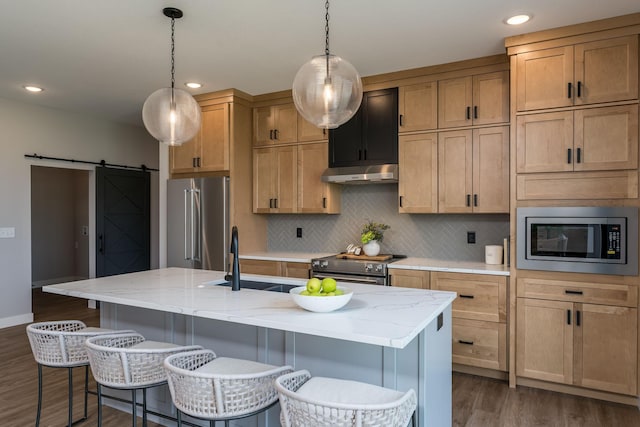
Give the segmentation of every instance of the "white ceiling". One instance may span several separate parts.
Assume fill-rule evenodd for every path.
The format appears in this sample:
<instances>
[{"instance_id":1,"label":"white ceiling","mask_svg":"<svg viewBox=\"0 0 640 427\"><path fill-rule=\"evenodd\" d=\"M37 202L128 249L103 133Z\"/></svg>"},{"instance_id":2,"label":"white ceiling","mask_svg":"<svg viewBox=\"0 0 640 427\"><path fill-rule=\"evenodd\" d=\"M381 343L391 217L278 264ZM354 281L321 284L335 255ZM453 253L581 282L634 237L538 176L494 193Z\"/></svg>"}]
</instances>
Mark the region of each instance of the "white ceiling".
<instances>
[{"instance_id":1,"label":"white ceiling","mask_svg":"<svg viewBox=\"0 0 640 427\"><path fill-rule=\"evenodd\" d=\"M162 14L162 7L173 6L183 10L184 17L176 21L176 85L182 88L185 81L200 81L205 87L191 93L204 93L233 87L254 95L288 89L299 67L311 57L324 52L324 0L55 0L0 0L0 97L99 116L117 122L141 125L141 109L145 98L157 88L170 86L170 20ZM640 12L640 3L632 0L332 0L330 8L331 52L350 61L363 76L475 58L505 52L504 37L632 13ZM502 20L517 12L530 12L535 18L520 27L508 27ZM22 90L23 84L36 84L45 88L45 92L35 95Z\"/></svg>"}]
</instances>

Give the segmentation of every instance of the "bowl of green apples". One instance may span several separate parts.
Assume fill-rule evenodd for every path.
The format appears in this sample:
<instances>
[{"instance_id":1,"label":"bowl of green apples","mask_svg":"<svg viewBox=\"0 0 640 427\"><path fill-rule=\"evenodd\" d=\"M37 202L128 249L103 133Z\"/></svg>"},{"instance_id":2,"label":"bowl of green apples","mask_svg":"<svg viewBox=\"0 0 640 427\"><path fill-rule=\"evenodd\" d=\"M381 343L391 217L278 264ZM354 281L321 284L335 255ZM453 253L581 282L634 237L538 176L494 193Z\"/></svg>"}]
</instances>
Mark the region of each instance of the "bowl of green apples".
<instances>
[{"instance_id":1,"label":"bowl of green apples","mask_svg":"<svg viewBox=\"0 0 640 427\"><path fill-rule=\"evenodd\" d=\"M306 286L302 286L291 289L289 293L297 305L306 310L314 312L329 312L334 311L343 307L351 300L353 293L350 289L342 286L338 286L334 278L325 278L321 280L317 278L312 278L307 281Z\"/></svg>"}]
</instances>

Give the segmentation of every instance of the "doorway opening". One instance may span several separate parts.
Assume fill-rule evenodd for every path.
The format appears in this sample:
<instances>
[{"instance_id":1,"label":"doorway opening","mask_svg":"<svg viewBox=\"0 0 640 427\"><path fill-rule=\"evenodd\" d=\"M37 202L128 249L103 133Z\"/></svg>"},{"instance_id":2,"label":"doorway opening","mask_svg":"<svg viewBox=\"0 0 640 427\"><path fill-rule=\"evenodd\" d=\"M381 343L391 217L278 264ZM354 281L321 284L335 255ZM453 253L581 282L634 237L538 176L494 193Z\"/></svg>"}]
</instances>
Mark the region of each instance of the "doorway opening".
<instances>
[{"instance_id":1,"label":"doorway opening","mask_svg":"<svg viewBox=\"0 0 640 427\"><path fill-rule=\"evenodd\" d=\"M37 166L31 165L31 253L32 287L37 288L47 285L90 278L90 268L89 187L90 171L84 170Z\"/></svg>"}]
</instances>

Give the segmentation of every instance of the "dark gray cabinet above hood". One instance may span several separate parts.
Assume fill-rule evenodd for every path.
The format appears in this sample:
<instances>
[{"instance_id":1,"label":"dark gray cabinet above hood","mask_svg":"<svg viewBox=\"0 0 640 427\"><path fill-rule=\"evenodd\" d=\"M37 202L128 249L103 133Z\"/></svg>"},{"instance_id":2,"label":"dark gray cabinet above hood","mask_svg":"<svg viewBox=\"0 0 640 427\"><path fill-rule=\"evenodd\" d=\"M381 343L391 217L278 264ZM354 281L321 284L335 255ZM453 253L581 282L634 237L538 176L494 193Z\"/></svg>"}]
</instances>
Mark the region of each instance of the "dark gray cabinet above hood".
<instances>
[{"instance_id":1,"label":"dark gray cabinet above hood","mask_svg":"<svg viewBox=\"0 0 640 427\"><path fill-rule=\"evenodd\" d=\"M392 183L398 181L398 88L380 90L364 92L362 103L357 113L347 122L336 129L330 130L329 135L329 168L324 172L322 180L326 182L341 183Z\"/></svg>"}]
</instances>

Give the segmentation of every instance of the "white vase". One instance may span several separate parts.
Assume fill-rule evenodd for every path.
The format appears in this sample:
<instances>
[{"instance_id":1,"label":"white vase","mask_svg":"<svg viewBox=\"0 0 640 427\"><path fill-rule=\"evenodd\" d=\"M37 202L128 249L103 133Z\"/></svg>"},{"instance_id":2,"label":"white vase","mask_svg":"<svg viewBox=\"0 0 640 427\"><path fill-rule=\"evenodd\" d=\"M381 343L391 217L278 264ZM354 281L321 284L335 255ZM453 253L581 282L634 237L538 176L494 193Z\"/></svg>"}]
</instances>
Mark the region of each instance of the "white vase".
<instances>
[{"instance_id":1,"label":"white vase","mask_svg":"<svg viewBox=\"0 0 640 427\"><path fill-rule=\"evenodd\" d=\"M380 252L380 246L377 240L371 240L371 241L363 245L363 249L365 254L368 256L375 256L379 254Z\"/></svg>"}]
</instances>

